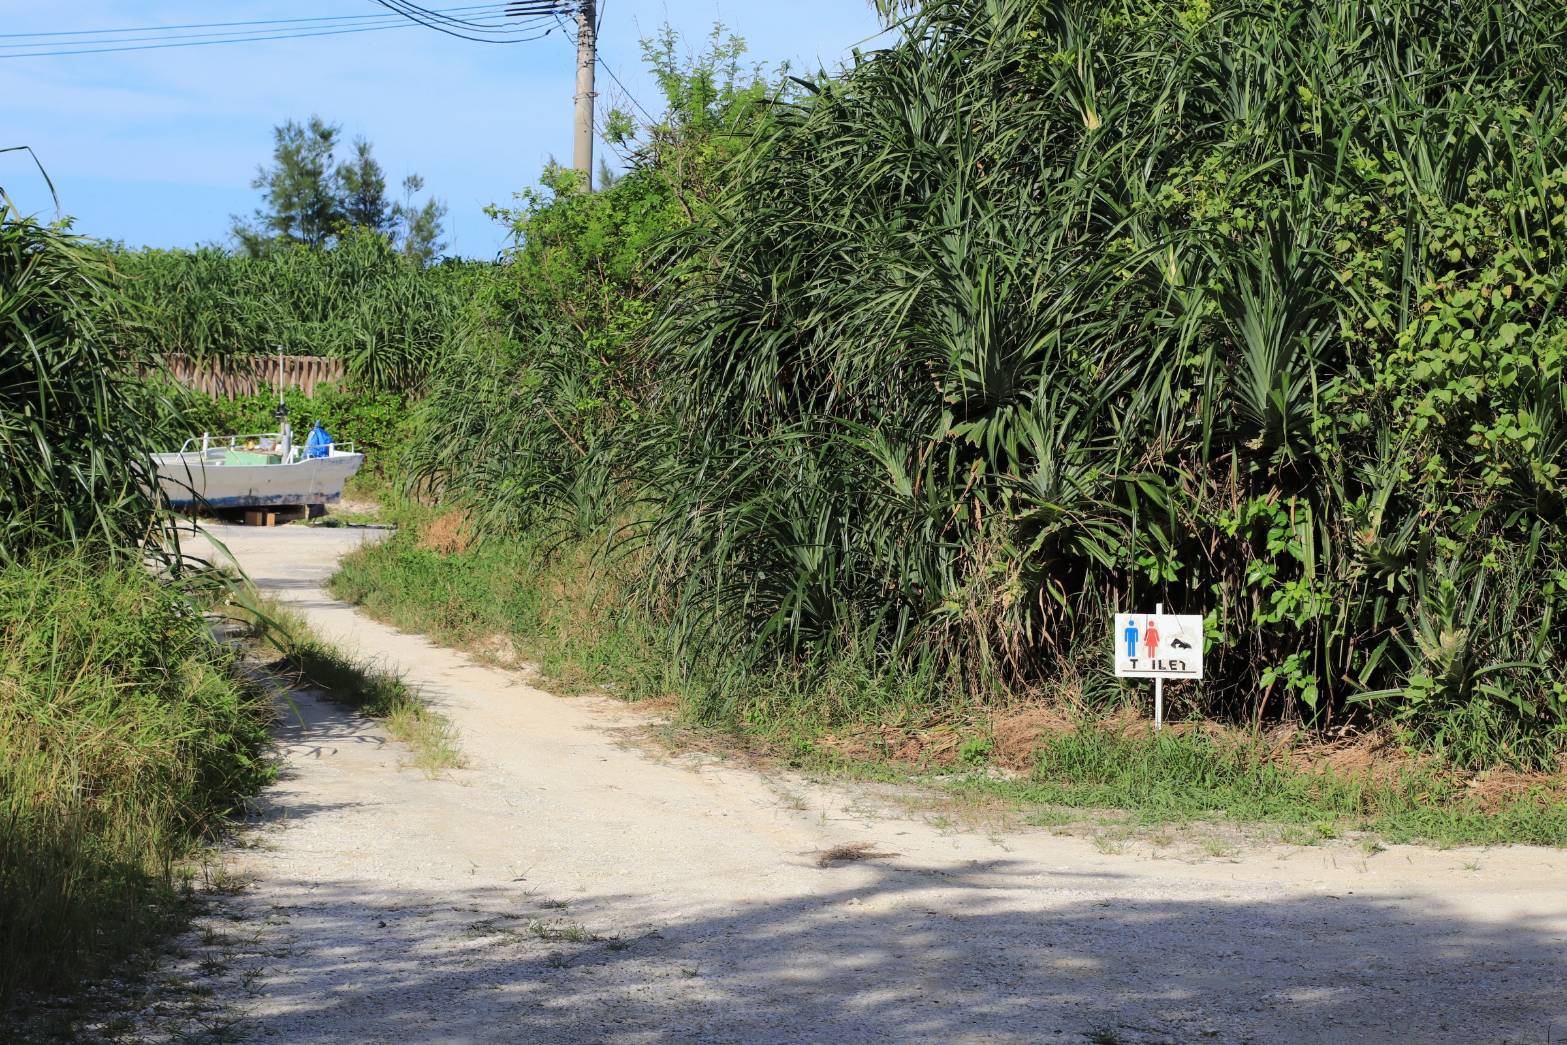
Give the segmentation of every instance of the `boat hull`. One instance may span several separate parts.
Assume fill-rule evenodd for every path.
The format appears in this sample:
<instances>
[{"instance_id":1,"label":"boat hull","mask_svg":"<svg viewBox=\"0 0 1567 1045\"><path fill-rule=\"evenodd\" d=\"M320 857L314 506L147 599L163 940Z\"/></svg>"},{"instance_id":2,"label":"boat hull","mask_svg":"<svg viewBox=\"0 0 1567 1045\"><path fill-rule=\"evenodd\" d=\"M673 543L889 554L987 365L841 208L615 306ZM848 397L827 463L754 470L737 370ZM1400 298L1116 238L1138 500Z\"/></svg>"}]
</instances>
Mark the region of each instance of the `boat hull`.
<instances>
[{"instance_id":1,"label":"boat hull","mask_svg":"<svg viewBox=\"0 0 1567 1045\"><path fill-rule=\"evenodd\" d=\"M362 467L363 454L335 451L328 457L305 459L286 464L237 465L220 463L222 459L197 451L154 455L160 489L173 507L223 510L326 505L340 500L345 483Z\"/></svg>"}]
</instances>

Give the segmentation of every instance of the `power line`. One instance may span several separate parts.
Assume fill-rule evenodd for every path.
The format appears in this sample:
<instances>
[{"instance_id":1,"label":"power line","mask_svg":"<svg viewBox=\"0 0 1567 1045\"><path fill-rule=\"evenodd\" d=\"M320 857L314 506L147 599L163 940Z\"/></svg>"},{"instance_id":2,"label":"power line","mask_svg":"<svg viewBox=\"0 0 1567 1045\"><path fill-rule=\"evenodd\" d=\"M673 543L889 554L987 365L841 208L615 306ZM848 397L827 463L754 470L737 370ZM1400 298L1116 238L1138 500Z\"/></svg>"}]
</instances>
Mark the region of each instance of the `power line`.
<instances>
[{"instance_id":1,"label":"power line","mask_svg":"<svg viewBox=\"0 0 1567 1045\"><path fill-rule=\"evenodd\" d=\"M553 27L533 36L521 37L513 35L519 31L510 24L474 23L442 17L439 13L404 0L374 0L378 4L423 26L454 37L474 42L498 44L518 43L541 39L553 32ZM540 12L540 17L529 20L536 23L542 21L542 16L546 12Z\"/></svg>"},{"instance_id":2,"label":"power line","mask_svg":"<svg viewBox=\"0 0 1567 1045\"><path fill-rule=\"evenodd\" d=\"M507 13L509 17L540 15L557 15L571 13L571 9L575 0L513 0L508 5Z\"/></svg>"},{"instance_id":3,"label":"power line","mask_svg":"<svg viewBox=\"0 0 1567 1045\"><path fill-rule=\"evenodd\" d=\"M605 70L613 81L644 116L651 122L656 122L657 118L642 104L618 76L603 57L601 51L595 44L594 51L596 60ZM574 45L576 41L572 34L570 27L557 16L557 22L562 30ZM599 17L602 22L602 10Z\"/></svg>"},{"instance_id":4,"label":"power line","mask_svg":"<svg viewBox=\"0 0 1567 1045\"><path fill-rule=\"evenodd\" d=\"M595 42L602 23L602 7L595 18L594 0L515 0L433 8L408 0L374 0L385 12L373 14L338 15L48 32L0 33L0 59L134 52L233 43L266 42L346 35L420 26L466 41L496 44L524 43L541 39L559 29L571 36L560 16L574 13L585 39L578 41L577 164L587 174L589 192L592 188L593 71L604 62ZM654 119L606 63L611 78L650 120Z\"/></svg>"},{"instance_id":5,"label":"power line","mask_svg":"<svg viewBox=\"0 0 1567 1045\"><path fill-rule=\"evenodd\" d=\"M556 13L567 8L566 0L519 0L506 5L505 17L510 18L522 16L543 16ZM400 7L406 8L450 25L485 30L493 28L494 23L475 22L450 16L451 9L429 9L421 7L410 0L396 0Z\"/></svg>"},{"instance_id":6,"label":"power line","mask_svg":"<svg viewBox=\"0 0 1567 1045\"><path fill-rule=\"evenodd\" d=\"M131 38L124 37L80 42L88 45L74 48L62 46L76 41L54 41L50 43L16 44L0 44L0 49L30 46L52 49L6 53L0 52L0 59L126 52L231 43L262 42L354 34L392 29L412 28L415 23L399 16L379 15L374 23L341 27L334 23L312 28L300 27ZM508 23L506 38L485 41L497 43L518 43L541 39L554 31L553 27L527 35L515 35L533 31L545 25L546 19L540 17L521 23Z\"/></svg>"},{"instance_id":7,"label":"power line","mask_svg":"<svg viewBox=\"0 0 1567 1045\"><path fill-rule=\"evenodd\" d=\"M613 81L650 122L656 122L657 118L647 109L641 103L603 58L601 52L595 47L595 53L600 63Z\"/></svg>"},{"instance_id":8,"label":"power line","mask_svg":"<svg viewBox=\"0 0 1567 1045\"><path fill-rule=\"evenodd\" d=\"M0 60L19 58L125 52L231 43L260 42L330 36L404 28L403 23L355 28L271 34L219 39L201 39L162 43L150 43L122 46L24 52L0 55Z\"/></svg>"},{"instance_id":9,"label":"power line","mask_svg":"<svg viewBox=\"0 0 1567 1045\"><path fill-rule=\"evenodd\" d=\"M449 34L492 43L520 43L541 39L554 31L545 12L519 21L506 14L507 3L493 3L429 9L399 0L390 3L376 0L390 11L377 14L185 24L172 26L70 31L51 33L0 34L0 41L26 38L24 42L0 42L0 59L123 52L230 43L262 42L340 35L409 27L416 23L447 31L446 27L431 24L425 16L447 19L452 12L501 19L496 21L457 20L486 36L477 38L466 32ZM212 30L225 31L185 32L185 30Z\"/></svg>"},{"instance_id":10,"label":"power line","mask_svg":"<svg viewBox=\"0 0 1567 1045\"><path fill-rule=\"evenodd\" d=\"M588 192L593 191L593 176L594 78L600 59L596 45L597 31L601 23L595 16L595 0L511 0L505 11L507 22L502 25L457 17L422 6L412 0L374 0L381 6L422 26L462 40L485 43L520 43L510 20L521 19L534 25L552 17L556 25L526 39L539 39L550 34L557 26L569 37L561 15L574 14L580 30L577 42L577 90L575 95L574 166L584 174Z\"/></svg>"},{"instance_id":11,"label":"power line","mask_svg":"<svg viewBox=\"0 0 1567 1045\"><path fill-rule=\"evenodd\" d=\"M122 45L167 43L185 41L221 42L236 38L253 38L281 34L309 35L343 29L364 31L405 26L406 21L391 15L380 15L372 22L358 21L346 23L328 22L320 26L300 27L254 28L196 32L182 31L166 33L154 30L142 30L139 36L122 35L90 40L60 40L45 42L33 40L22 42L0 42L0 51L30 48L57 48L80 46L88 50L113 48Z\"/></svg>"},{"instance_id":12,"label":"power line","mask_svg":"<svg viewBox=\"0 0 1567 1045\"><path fill-rule=\"evenodd\" d=\"M302 29L310 27L305 23L348 23L370 20L378 21L391 17L385 14L372 14L344 15L301 18L180 24L175 25L48 32L0 33L0 39L86 36L169 31L173 30L262 26L281 26L296 25ZM498 10L505 7L504 2L438 9L442 13Z\"/></svg>"}]
</instances>

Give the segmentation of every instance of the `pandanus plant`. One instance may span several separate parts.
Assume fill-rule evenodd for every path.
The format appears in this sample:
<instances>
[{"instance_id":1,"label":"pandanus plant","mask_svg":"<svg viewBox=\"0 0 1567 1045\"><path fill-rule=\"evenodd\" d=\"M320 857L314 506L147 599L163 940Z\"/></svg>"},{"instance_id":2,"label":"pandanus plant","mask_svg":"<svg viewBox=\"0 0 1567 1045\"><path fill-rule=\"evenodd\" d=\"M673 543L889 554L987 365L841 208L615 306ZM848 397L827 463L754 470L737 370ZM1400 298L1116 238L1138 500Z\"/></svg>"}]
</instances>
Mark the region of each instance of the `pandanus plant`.
<instances>
[{"instance_id":1,"label":"pandanus plant","mask_svg":"<svg viewBox=\"0 0 1567 1045\"><path fill-rule=\"evenodd\" d=\"M92 554L139 554L144 548L155 549L170 533L147 482L153 440L165 415L140 387L135 360L114 351L97 323L114 302L113 273L96 247L18 213L11 201L0 192L0 561L19 561L41 550L69 545Z\"/></svg>"},{"instance_id":2,"label":"pandanus plant","mask_svg":"<svg viewBox=\"0 0 1567 1045\"><path fill-rule=\"evenodd\" d=\"M694 649L803 652L872 632L889 655L943 658L981 692L1044 681L1073 650L1097 650L1109 607L1157 602L1211 612L1215 671L1198 702L1208 711L1334 720L1356 694L1391 687L1424 720L1474 701L1549 729L1561 670L1542 668L1563 638L1522 624L1528 613L1556 614L1546 571L1563 565L1562 519L1547 512L1562 451L1554 403L1497 374L1478 346L1505 342L1538 369L1561 365L1563 86L1563 4L1419 4L1390 0L1296 8L1020 0L946 0L883 8L903 19L897 42L773 111L714 220L690 231L685 271L653 341L669 423L648 451L654 590L679 590L672 619ZM1530 640L1471 644L1442 679L1442 700L1417 699L1433 655L1411 622L1432 614L1432 554L1398 556L1390 544L1431 532L1467 569L1515 540L1539 545L1529 569L1545 589L1502 614L1488 588L1475 589L1470 615ZM1493 439L1512 463L1488 476L1469 425L1488 430L1522 409L1532 440L1505 423ZM1401 447L1391 484L1381 465L1390 435ZM1356 530L1376 498L1376 534Z\"/></svg>"}]
</instances>

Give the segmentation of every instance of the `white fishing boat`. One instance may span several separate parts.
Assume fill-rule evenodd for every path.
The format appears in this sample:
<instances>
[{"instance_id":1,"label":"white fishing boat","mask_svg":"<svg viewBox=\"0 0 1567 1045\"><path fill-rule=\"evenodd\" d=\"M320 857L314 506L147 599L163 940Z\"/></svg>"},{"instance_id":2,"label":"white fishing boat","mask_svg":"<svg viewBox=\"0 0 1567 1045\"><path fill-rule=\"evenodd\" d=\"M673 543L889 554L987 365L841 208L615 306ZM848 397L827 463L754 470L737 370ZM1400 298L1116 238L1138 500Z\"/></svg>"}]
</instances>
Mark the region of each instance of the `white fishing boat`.
<instances>
[{"instance_id":1,"label":"white fishing boat","mask_svg":"<svg viewBox=\"0 0 1567 1045\"><path fill-rule=\"evenodd\" d=\"M340 500L346 481L359 471L365 458L349 443L327 443L325 447L295 446L289 436L285 432L190 439L178 452L154 455L160 489L174 507L181 509L222 510L325 506Z\"/></svg>"},{"instance_id":2,"label":"white fishing boat","mask_svg":"<svg viewBox=\"0 0 1567 1045\"><path fill-rule=\"evenodd\" d=\"M280 347L278 358L276 432L214 437L207 434L187 440L178 452L153 454L160 490L172 506L181 510L220 511L284 508L320 508L340 500L346 482L361 468L364 458L351 443L336 443L318 420L304 445L295 445L284 398L284 358Z\"/></svg>"}]
</instances>

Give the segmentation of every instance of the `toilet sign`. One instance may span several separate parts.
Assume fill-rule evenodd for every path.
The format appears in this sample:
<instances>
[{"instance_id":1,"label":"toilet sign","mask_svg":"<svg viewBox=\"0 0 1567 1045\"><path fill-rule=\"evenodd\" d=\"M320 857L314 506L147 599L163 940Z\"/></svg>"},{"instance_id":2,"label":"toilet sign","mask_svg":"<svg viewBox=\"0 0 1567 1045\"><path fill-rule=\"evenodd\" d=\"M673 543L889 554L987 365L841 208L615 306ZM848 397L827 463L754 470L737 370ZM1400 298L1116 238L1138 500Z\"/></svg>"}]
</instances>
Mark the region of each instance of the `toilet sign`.
<instances>
[{"instance_id":1,"label":"toilet sign","mask_svg":"<svg viewBox=\"0 0 1567 1045\"><path fill-rule=\"evenodd\" d=\"M1119 677L1166 679L1200 679L1203 675L1203 618L1199 615L1179 615L1156 613L1116 613L1114 620L1114 674Z\"/></svg>"}]
</instances>

